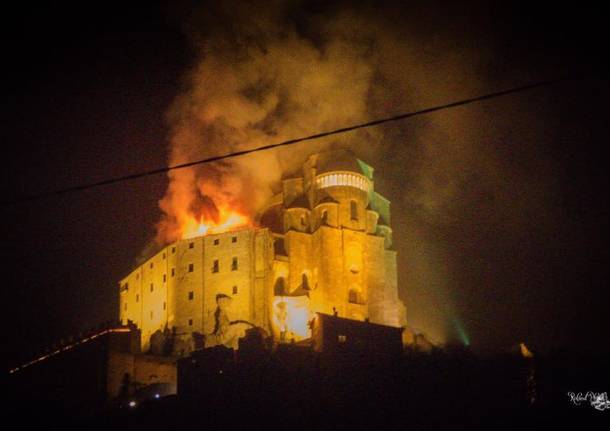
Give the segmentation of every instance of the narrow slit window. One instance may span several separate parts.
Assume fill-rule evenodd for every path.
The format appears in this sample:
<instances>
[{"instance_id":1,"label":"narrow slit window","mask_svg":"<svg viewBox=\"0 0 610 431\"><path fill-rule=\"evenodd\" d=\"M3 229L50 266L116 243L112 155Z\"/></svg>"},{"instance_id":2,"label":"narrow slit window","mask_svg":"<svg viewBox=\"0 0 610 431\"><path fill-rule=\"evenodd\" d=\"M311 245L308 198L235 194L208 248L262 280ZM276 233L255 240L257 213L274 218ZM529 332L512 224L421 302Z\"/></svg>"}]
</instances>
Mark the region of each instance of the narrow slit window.
<instances>
[{"instance_id":1,"label":"narrow slit window","mask_svg":"<svg viewBox=\"0 0 610 431\"><path fill-rule=\"evenodd\" d=\"M351 220L357 221L358 219L358 210L356 201L353 201L353 199L350 203L350 212Z\"/></svg>"}]
</instances>

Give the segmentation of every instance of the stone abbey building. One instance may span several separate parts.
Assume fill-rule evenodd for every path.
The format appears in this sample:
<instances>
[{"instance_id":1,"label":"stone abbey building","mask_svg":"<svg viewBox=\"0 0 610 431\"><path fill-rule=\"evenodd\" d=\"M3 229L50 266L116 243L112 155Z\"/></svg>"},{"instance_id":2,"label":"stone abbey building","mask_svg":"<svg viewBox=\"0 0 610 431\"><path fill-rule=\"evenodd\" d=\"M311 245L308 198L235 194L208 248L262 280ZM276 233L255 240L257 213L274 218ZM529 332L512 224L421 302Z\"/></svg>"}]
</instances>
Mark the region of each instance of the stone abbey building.
<instances>
[{"instance_id":1,"label":"stone abbey building","mask_svg":"<svg viewBox=\"0 0 610 431\"><path fill-rule=\"evenodd\" d=\"M196 334L202 335L206 346L221 344L234 348L248 327L260 327L278 342L300 341L311 337L311 320L317 313L334 314L345 318L397 327L405 326L405 308L398 296L396 254L392 247L392 232L390 221L390 202L374 190L373 168L345 150L310 155L303 167L301 176L282 179L282 190L271 199L258 218L257 226L182 240L167 246L120 281L120 318L123 323L132 322L142 331L142 350L149 349L152 335L159 331L172 331L188 345Z\"/></svg>"}]
</instances>

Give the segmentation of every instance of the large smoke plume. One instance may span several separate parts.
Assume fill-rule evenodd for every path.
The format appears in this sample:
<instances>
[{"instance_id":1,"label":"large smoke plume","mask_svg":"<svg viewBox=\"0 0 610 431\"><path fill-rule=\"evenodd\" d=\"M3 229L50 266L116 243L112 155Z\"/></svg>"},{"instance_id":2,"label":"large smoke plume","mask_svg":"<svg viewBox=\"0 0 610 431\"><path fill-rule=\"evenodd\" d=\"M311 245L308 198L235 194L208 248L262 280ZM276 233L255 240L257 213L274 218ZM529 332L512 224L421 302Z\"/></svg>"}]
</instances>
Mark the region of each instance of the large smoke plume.
<instances>
[{"instance_id":1,"label":"large smoke plume","mask_svg":"<svg viewBox=\"0 0 610 431\"><path fill-rule=\"evenodd\" d=\"M300 32L296 22L289 19L290 8L286 6L262 10L251 4L221 2L213 10L207 9L192 22L191 31L200 59L187 78L187 90L177 98L168 115L171 128L170 163L174 164L259 146L363 121L369 117L368 102L375 77L374 48L369 40L360 40L354 37L360 24L350 17L339 18L343 23L315 22L317 41ZM305 147L294 147L287 151L261 152L222 163L171 172L168 192L160 204L165 216L159 225L159 241L173 241L179 237L183 217L188 214L214 213L216 206L226 204L252 216L261 208L282 175L302 163L306 155L327 146L329 142L321 142ZM356 138L371 141L370 132L340 138L343 145Z\"/></svg>"},{"instance_id":2,"label":"large smoke plume","mask_svg":"<svg viewBox=\"0 0 610 431\"><path fill-rule=\"evenodd\" d=\"M272 143L468 97L529 81L532 77L517 70L501 74L482 35L490 29L476 18L461 19L459 9L381 6L377 3L350 8L340 4L285 2L264 4L222 1L187 12L186 30L194 45L197 60L186 77L184 89L167 114L171 126L169 164L177 164ZM526 237L533 216L544 224L552 189L550 161L535 144L515 147L510 136L499 132L513 121L517 112L536 117L529 107L513 98L510 105L476 104L396 124L344 134L328 140L296 145L286 150L260 152L221 163L171 171L169 187L160 204L164 216L158 225L158 243L172 242L180 237L180 228L186 216L206 214L213 217L219 205L227 205L253 217L269 197L283 174L298 169L308 154L333 146L348 146L377 168L378 187L391 198L399 254L408 264L399 276L401 286L409 286L410 294L419 307L412 314L435 337L442 340L445 322L459 319L449 292L472 280L461 280L451 273L460 260L451 253L471 253L492 232L506 232L499 240L504 247L514 231ZM519 135L534 143L543 128ZM455 246L466 238L473 241L458 251Z\"/></svg>"}]
</instances>

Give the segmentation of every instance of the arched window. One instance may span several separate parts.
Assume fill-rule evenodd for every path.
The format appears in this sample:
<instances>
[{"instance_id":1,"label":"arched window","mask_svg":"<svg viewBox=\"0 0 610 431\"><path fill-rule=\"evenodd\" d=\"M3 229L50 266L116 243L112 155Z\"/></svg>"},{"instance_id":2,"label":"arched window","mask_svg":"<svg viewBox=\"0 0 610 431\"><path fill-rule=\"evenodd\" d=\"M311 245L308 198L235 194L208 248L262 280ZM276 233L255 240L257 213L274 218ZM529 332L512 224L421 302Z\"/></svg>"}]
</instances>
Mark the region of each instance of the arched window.
<instances>
[{"instance_id":1,"label":"arched window","mask_svg":"<svg viewBox=\"0 0 610 431\"><path fill-rule=\"evenodd\" d=\"M327 225L328 223L328 212L327 210L323 210L321 216L321 224L323 225Z\"/></svg>"},{"instance_id":2,"label":"arched window","mask_svg":"<svg viewBox=\"0 0 610 431\"><path fill-rule=\"evenodd\" d=\"M350 212L351 220L353 220L357 221L358 219L358 213L357 202L353 200L350 203Z\"/></svg>"},{"instance_id":3,"label":"arched window","mask_svg":"<svg viewBox=\"0 0 610 431\"><path fill-rule=\"evenodd\" d=\"M282 277L278 277L275 283L274 288L274 295L277 296L285 296L286 294L285 279Z\"/></svg>"}]
</instances>

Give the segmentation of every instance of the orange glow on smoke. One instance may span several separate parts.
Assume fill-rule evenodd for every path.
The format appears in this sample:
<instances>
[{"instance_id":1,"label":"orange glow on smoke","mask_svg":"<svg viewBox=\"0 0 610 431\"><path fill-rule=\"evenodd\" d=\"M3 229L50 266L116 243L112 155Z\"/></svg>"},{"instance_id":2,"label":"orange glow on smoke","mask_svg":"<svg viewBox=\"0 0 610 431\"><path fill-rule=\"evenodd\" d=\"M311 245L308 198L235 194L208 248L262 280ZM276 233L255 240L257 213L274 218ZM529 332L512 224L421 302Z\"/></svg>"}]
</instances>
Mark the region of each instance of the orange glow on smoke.
<instances>
[{"instance_id":1,"label":"orange glow on smoke","mask_svg":"<svg viewBox=\"0 0 610 431\"><path fill-rule=\"evenodd\" d=\"M188 216L182 226L182 238L186 239L209 234L216 234L225 232L242 227L248 226L252 224L250 218L236 210L226 207L218 207L217 217L213 219L204 215L197 218L193 216Z\"/></svg>"}]
</instances>

